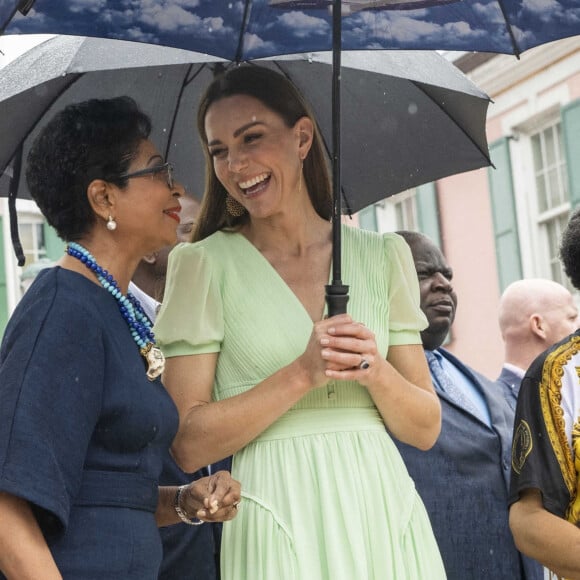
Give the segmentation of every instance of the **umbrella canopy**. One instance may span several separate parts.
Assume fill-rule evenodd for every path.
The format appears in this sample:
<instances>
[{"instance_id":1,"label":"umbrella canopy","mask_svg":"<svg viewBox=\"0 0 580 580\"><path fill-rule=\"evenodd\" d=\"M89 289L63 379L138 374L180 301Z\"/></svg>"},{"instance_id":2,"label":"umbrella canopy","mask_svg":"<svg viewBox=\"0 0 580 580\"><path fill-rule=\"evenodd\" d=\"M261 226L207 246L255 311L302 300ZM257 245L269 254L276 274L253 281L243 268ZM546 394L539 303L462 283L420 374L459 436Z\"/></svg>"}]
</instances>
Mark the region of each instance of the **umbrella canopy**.
<instances>
[{"instance_id":1,"label":"umbrella canopy","mask_svg":"<svg viewBox=\"0 0 580 580\"><path fill-rule=\"evenodd\" d=\"M238 61L267 56L312 51L331 50L332 25L328 8L332 0L201 0L189 2L181 0L166 0L158 2L128 2L124 0L75 0L0 0L0 29L10 33L44 33L75 34L146 42L203 52ZM346 50L387 48L404 49L474 50L517 54L532 47L561 38L580 34L580 0L342 0L343 27L342 48Z\"/></svg>"},{"instance_id":2,"label":"umbrella canopy","mask_svg":"<svg viewBox=\"0 0 580 580\"><path fill-rule=\"evenodd\" d=\"M422 49L473 50L516 54L540 44L580 33L580 0L239 0L235 2L228 0L171 0L127 4L126 0L82 0L0 0L0 32L82 34L92 36L132 40L200 51L239 62L247 59L310 51L332 50L334 70L332 76L333 144L333 286L340 287L340 293L347 292L340 279L340 230L338 217L342 210L341 125L339 121L341 105L340 74L341 50L380 49ZM329 313L343 312L345 303L339 308L330 307Z\"/></svg>"},{"instance_id":3,"label":"umbrella canopy","mask_svg":"<svg viewBox=\"0 0 580 580\"><path fill-rule=\"evenodd\" d=\"M333 234L332 283L326 287L330 315L346 311L348 288L341 280L341 244L340 215L343 205L351 212L396 192L455 173L489 165L484 122L489 99L448 62L434 54L372 52L344 54L344 68L339 73L338 50L335 43L332 57L327 54L289 57L265 64L275 67L289 77L311 104L333 162ZM164 147L166 158L183 169L182 182L194 194L202 190L193 180L202 175L198 149L185 146L195 143L193 113L199 100L199 93L211 80L216 63L205 55L192 55L189 62L151 67L140 45L121 44L104 40L82 40L80 47L65 49L67 37L46 42L39 55L34 49L4 69L0 77L0 97L5 113L0 122L0 134L4 135L5 156L0 153L0 171L15 154L8 191L11 214L11 236L20 263L24 260L16 229L15 197L22 188L21 165L28 146L25 140L43 121L45 110L51 115L60 107L75 100L124 94L132 95L152 117L157 131L152 136L159 147ZM344 80L346 118L340 119L340 77ZM349 169L342 172L341 155L348 160ZM342 149L341 128L349 136ZM332 86L332 108L329 107L328 86ZM86 51L88 66L83 70L82 56ZM331 128L332 148L328 147L328 129ZM111 70L116 59L121 70ZM194 173L186 176L184 168L192 168ZM102 60L107 63L107 70L100 70ZM159 57L168 49L158 48Z\"/></svg>"},{"instance_id":4,"label":"umbrella canopy","mask_svg":"<svg viewBox=\"0 0 580 580\"><path fill-rule=\"evenodd\" d=\"M342 188L345 211L353 212L397 192L453 174L489 165L485 128L485 118L489 99L451 64L434 52L343 52L343 154ZM216 64L225 62L203 54L117 41L76 37L56 37L37 46L0 70L0 171L0 195L7 196L15 158L25 159L32 140L46 121L67 104L90 98L105 98L130 94L153 119L154 132L152 138L168 160L174 163L179 178L190 192L199 196L203 191L205 164L196 133L195 113L201 94L212 80ZM332 67L329 53L291 56L257 63L275 69L289 77L311 103L329 153L331 149L332 123L329 90ZM13 186L21 198L29 195L22 175L14 175Z\"/></svg>"}]
</instances>

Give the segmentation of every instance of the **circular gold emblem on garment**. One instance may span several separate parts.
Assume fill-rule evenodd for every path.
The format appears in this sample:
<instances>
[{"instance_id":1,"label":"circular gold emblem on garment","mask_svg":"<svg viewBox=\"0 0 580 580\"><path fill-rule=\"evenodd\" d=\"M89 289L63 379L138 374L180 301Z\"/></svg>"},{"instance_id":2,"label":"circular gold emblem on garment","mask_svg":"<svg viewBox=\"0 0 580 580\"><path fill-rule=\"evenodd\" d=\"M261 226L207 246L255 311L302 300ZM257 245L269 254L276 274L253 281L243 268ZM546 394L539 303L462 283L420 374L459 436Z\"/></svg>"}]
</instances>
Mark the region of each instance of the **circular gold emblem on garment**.
<instances>
[{"instance_id":1,"label":"circular gold emblem on garment","mask_svg":"<svg viewBox=\"0 0 580 580\"><path fill-rule=\"evenodd\" d=\"M514 433L512 448L512 469L518 474L520 474L526 460L532 449L533 445L530 427L526 421L521 419Z\"/></svg>"}]
</instances>

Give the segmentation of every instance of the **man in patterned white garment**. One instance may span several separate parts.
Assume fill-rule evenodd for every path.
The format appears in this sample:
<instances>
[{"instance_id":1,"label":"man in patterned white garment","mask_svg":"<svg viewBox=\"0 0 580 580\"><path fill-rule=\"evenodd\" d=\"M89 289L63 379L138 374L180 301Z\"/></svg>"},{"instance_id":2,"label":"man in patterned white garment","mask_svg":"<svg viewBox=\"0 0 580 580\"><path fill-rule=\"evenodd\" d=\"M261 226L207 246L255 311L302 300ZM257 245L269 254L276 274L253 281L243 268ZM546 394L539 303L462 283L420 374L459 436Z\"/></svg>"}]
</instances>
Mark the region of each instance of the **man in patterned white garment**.
<instances>
[{"instance_id":1,"label":"man in patterned white garment","mask_svg":"<svg viewBox=\"0 0 580 580\"><path fill-rule=\"evenodd\" d=\"M510 497L510 526L519 549L544 564L556 578L580 579L580 497L578 493L580 462L580 331L576 331L540 355L529 368L521 384L515 416ZM566 272L575 288L580 289L580 211L576 211L572 216L562 237L560 256Z\"/></svg>"}]
</instances>

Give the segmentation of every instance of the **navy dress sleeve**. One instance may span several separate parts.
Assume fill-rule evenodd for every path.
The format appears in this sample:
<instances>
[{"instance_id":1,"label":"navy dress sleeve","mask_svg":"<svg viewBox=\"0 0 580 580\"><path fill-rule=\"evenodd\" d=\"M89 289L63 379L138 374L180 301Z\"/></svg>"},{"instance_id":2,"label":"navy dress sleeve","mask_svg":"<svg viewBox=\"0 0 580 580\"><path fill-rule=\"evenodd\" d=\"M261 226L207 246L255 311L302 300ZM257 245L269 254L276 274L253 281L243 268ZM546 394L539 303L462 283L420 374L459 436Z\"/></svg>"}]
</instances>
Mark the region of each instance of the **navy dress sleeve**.
<instances>
[{"instance_id":1,"label":"navy dress sleeve","mask_svg":"<svg viewBox=\"0 0 580 580\"><path fill-rule=\"evenodd\" d=\"M103 387L104 352L100 327L87 323L90 318L78 303L68 303L57 299L57 285L41 285L32 286L21 301L7 328L0 353L0 489L30 501L36 509L40 525L45 533L57 532L66 528L71 507L71 498L75 497L81 482L86 452L100 413Z\"/></svg>"}]
</instances>

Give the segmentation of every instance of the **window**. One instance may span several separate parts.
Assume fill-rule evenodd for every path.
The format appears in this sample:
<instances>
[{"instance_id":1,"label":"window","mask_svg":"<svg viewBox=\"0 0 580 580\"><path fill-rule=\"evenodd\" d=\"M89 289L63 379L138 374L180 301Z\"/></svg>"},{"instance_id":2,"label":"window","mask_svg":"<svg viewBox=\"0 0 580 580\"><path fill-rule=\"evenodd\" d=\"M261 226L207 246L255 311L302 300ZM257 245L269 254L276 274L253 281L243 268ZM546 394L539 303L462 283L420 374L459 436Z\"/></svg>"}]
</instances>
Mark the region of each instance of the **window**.
<instances>
[{"instance_id":1,"label":"window","mask_svg":"<svg viewBox=\"0 0 580 580\"><path fill-rule=\"evenodd\" d=\"M531 136L531 141L539 212L542 213L560 207L568 202L569 196L567 188L566 165L562 145L561 124L559 122Z\"/></svg>"},{"instance_id":2,"label":"window","mask_svg":"<svg viewBox=\"0 0 580 580\"><path fill-rule=\"evenodd\" d=\"M372 205L358 212L358 219L360 228L372 231L378 231L377 218L376 214L375 205Z\"/></svg>"},{"instance_id":3,"label":"window","mask_svg":"<svg viewBox=\"0 0 580 580\"><path fill-rule=\"evenodd\" d=\"M25 267L28 266L42 258L46 258L46 246L44 232L43 222L37 220L33 217L19 215L19 234L26 260Z\"/></svg>"},{"instance_id":4,"label":"window","mask_svg":"<svg viewBox=\"0 0 580 580\"><path fill-rule=\"evenodd\" d=\"M401 193L393 197L392 202L395 210L396 230L406 230L417 231L418 229L416 194L416 190L412 189Z\"/></svg>"},{"instance_id":5,"label":"window","mask_svg":"<svg viewBox=\"0 0 580 580\"><path fill-rule=\"evenodd\" d=\"M412 189L389 197L376 205L377 211L378 231L383 232L392 232L402 230L409 230L418 231L418 212L416 198L416 189Z\"/></svg>"},{"instance_id":6,"label":"window","mask_svg":"<svg viewBox=\"0 0 580 580\"><path fill-rule=\"evenodd\" d=\"M544 252L544 258L549 268L545 275L550 275L552 279L572 289L559 260L559 245L562 232L569 219L571 208L561 126L560 120L542 128L538 131L530 135L536 193L537 211L537 223Z\"/></svg>"},{"instance_id":7,"label":"window","mask_svg":"<svg viewBox=\"0 0 580 580\"><path fill-rule=\"evenodd\" d=\"M20 240L25 258L25 265L21 268L15 267L14 278L17 282L14 292L14 298L17 302L22 296L42 267L46 267L43 262L49 262L47 258L45 232L44 223L41 216L19 212L18 223L19 234Z\"/></svg>"}]
</instances>

